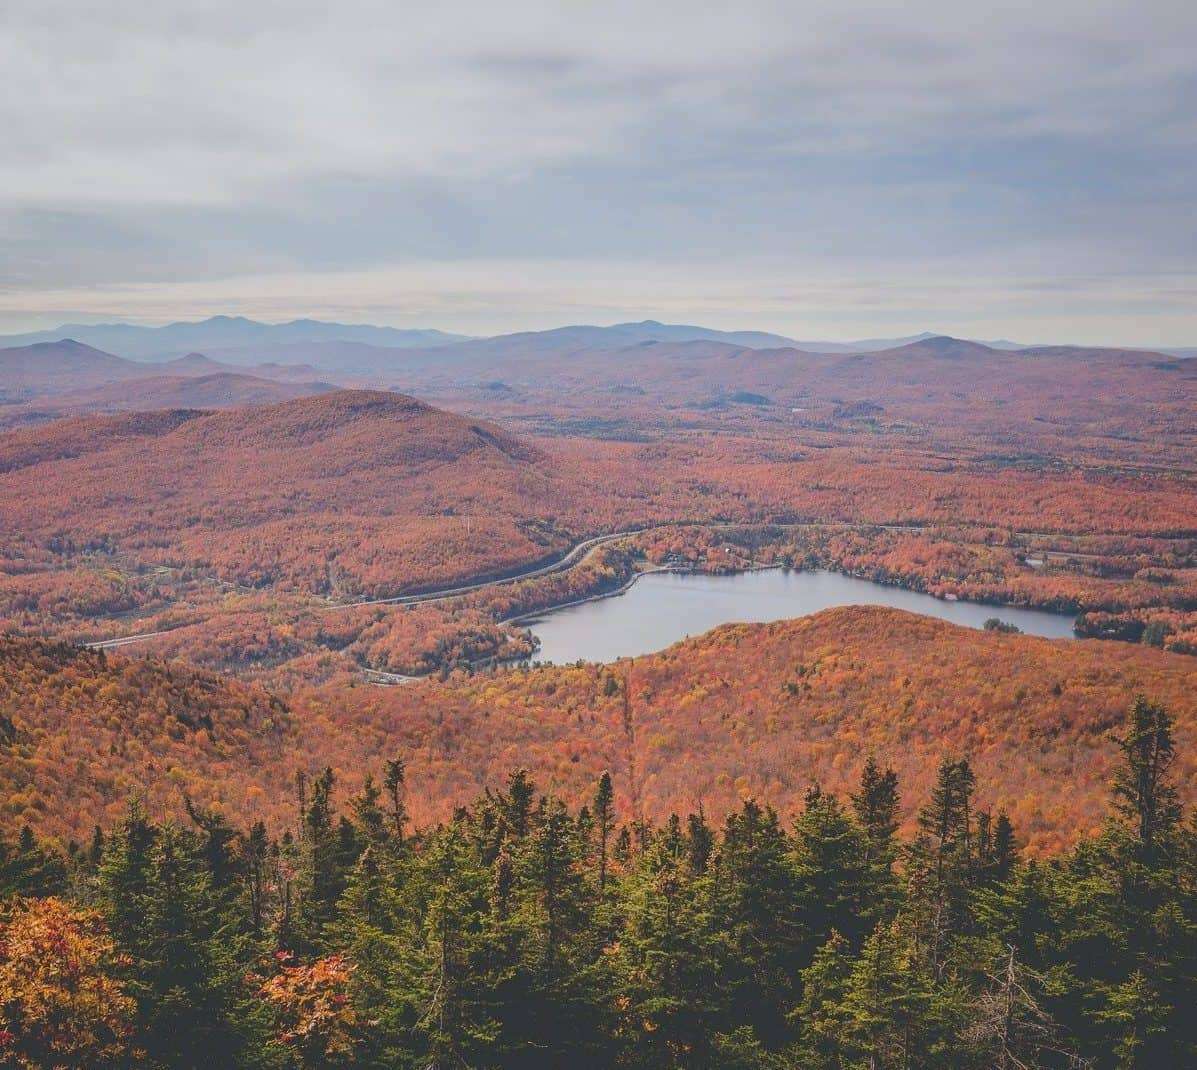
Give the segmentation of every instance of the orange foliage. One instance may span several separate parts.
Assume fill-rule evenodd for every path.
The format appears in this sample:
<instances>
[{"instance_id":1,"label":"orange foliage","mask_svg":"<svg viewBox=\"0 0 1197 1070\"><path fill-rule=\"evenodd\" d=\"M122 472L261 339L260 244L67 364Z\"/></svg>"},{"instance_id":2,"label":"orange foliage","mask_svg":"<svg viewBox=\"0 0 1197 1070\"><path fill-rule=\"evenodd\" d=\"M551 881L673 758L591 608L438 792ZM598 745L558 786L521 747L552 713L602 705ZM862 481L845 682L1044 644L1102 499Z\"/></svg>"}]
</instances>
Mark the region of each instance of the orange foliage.
<instances>
[{"instance_id":1,"label":"orange foliage","mask_svg":"<svg viewBox=\"0 0 1197 1070\"><path fill-rule=\"evenodd\" d=\"M256 686L221 678L182 665L123 658L35 640L0 639L0 813L7 821L25 819L83 836L95 823L108 827L121 817L132 794L146 792L152 813L177 809L183 790L250 816L262 795L287 791L292 719L284 703Z\"/></svg>"},{"instance_id":2,"label":"orange foliage","mask_svg":"<svg viewBox=\"0 0 1197 1070\"><path fill-rule=\"evenodd\" d=\"M358 1021L348 996L353 967L343 954L335 954L318 959L310 964L283 965L279 973L261 985L260 994L274 1008L279 1029L277 1041L298 1053L301 1065L324 1066L335 1065L350 1059L355 1044Z\"/></svg>"},{"instance_id":3,"label":"orange foliage","mask_svg":"<svg viewBox=\"0 0 1197 1070\"><path fill-rule=\"evenodd\" d=\"M59 898L19 900L9 906L9 916L0 925L0 1060L4 1065L40 1070L47 1067L94 1067L122 1065L136 1005L111 973L122 964L99 913L74 907Z\"/></svg>"},{"instance_id":4,"label":"orange foliage","mask_svg":"<svg viewBox=\"0 0 1197 1070\"><path fill-rule=\"evenodd\" d=\"M631 663L503 671L387 688L347 685L345 679L292 693L286 707L260 689L179 666L84 653L23 640L4 641L0 710L10 710L16 737L0 749L0 784L8 818L78 837L117 817L128 793L145 790L157 811L177 811L184 788L198 804L217 804L241 822L264 817L277 831L293 821L293 772L331 766L347 792L358 789L365 772L398 755L408 761L414 817L435 821L521 765L574 802L585 797L604 768L613 771L622 811L656 817L701 804L715 817L752 793L794 810L811 780L846 791L865 754L875 752L900 771L907 800L924 798L937 760L946 753L970 755L984 802L1008 809L1033 851L1052 850L1091 829L1101 817L1114 745L1108 735L1137 691L1167 705L1175 716L1182 763L1177 776L1190 798L1197 783L1197 662L1140 645L983 633L895 610L855 606L780 624L726 627ZM628 722L621 689L631 679Z\"/></svg>"}]
</instances>

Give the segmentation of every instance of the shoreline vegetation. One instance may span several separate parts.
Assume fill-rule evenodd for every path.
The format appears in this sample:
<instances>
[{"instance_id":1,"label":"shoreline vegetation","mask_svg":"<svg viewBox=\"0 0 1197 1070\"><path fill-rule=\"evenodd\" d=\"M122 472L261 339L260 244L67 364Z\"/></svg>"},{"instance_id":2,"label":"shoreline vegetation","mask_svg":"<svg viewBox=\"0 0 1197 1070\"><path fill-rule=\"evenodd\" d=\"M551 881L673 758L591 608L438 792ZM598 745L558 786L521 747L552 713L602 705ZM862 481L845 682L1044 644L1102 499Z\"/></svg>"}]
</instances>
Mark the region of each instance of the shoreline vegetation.
<instances>
[{"instance_id":1,"label":"shoreline vegetation","mask_svg":"<svg viewBox=\"0 0 1197 1070\"><path fill-rule=\"evenodd\" d=\"M392 683L396 677L419 678L454 669L471 670L526 661L536 653L526 636L511 630L554 611L623 594L643 575L661 571L727 574L779 567L801 570L820 569L949 601L1075 615L1076 637L1149 642L1185 653L1197 653L1197 641L1188 639L1186 621L1197 607L1197 581L1167 582L1176 571L1138 569L1133 583L1103 574L1117 572L1119 558L1085 548L1096 545L1091 538L989 529L954 530L916 525L826 524L800 521L782 524L664 524L590 536L548 563L538 562L522 572L489 579L475 578L435 591L319 607L315 612L409 611L420 608L435 613L469 612L489 630L474 641L476 651L467 658L446 649L413 659L398 649L381 663L358 657L360 670ZM95 647L117 647L160 639L174 628L95 641ZM1175 554L1184 565L1194 563L1192 540L1177 540ZM1176 605L1176 610L1150 608L1152 597ZM1138 580L1161 574L1164 581Z\"/></svg>"}]
</instances>

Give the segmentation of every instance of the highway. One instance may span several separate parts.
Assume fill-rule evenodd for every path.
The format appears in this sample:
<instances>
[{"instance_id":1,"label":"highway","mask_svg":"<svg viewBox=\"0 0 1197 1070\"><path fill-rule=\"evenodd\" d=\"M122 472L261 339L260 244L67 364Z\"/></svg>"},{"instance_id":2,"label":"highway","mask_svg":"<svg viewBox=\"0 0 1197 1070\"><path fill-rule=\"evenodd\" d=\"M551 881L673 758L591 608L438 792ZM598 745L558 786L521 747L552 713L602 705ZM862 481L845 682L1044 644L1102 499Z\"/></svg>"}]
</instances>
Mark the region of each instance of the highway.
<instances>
[{"instance_id":1,"label":"highway","mask_svg":"<svg viewBox=\"0 0 1197 1070\"><path fill-rule=\"evenodd\" d=\"M169 633L169 629L137 634L81 644L85 647L94 650L108 650L115 649L147 640Z\"/></svg>"},{"instance_id":2,"label":"highway","mask_svg":"<svg viewBox=\"0 0 1197 1070\"><path fill-rule=\"evenodd\" d=\"M481 590L545 576L568 570L583 561L593 552L603 545L640 533L641 528L596 536L578 543L557 561L508 576L425 593L341 603L324 607L325 611L331 611L365 606L384 605L414 605L450 599Z\"/></svg>"}]
</instances>

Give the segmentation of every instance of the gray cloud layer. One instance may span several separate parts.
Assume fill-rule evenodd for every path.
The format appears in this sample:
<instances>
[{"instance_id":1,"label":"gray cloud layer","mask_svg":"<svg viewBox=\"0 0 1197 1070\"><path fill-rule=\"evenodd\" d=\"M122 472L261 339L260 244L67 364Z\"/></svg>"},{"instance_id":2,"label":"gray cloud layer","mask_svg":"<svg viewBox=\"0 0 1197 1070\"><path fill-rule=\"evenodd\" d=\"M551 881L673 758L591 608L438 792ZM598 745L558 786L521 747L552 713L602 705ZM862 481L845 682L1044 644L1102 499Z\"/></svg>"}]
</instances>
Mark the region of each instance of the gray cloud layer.
<instances>
[{"instance_id":1,"label":"gray cloud layer","mask_svg":"<svg viewBox=\"0 0 1197 1070\"><path fill-rule=\"evenodd\" d=\"M1162 344L1197 337L1197 71L1197 10L1188 2L1005 4L999 10L949 3L544 3L401 5L370 0L109 5L67 0L10 0L0 37L0 318L110 313L159 318L226 310L263 314L350 314L475 331L656 312L803 334L925 327Z\"/></svg>"}]
</instances>

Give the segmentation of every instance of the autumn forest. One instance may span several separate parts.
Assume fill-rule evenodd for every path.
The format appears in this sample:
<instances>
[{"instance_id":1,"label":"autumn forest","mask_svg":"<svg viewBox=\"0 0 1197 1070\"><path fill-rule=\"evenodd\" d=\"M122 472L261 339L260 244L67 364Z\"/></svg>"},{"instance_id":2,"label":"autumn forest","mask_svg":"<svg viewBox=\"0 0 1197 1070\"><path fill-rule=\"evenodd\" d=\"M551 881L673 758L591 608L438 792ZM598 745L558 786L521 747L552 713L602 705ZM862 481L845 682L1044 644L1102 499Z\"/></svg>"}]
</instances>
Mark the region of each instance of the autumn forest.
<instances>
[{"instance_id":1,"label":"autumn forest","mask_svg":"<svg viewBox=\"0 0 1197 1070\"><path fill-rule=\"evenodd\" d=\"M391 354L387 367L303 370L275 362L235 375L194 354L154 369L74 343L0 351L8 391L0 435L0 894L0 1064L24 1067L270 1067L989 1068L1171 1068L1197 1058L1190 1008L1197 985L1197 442L1197 367L1158 353L1056 347L1009 352L944 337L852 356L706 342L572 346L534 338ZM546 664L539 656L534 614L619 593L657 571L735 576L763 568L835 574L988 610L984 630L882 605L849 605L763 624L737 621L625 660ZM1074 639L1029 636L1001 618L1013 606L1067 619Z\"/></svg>"}]
</instances>

